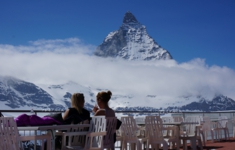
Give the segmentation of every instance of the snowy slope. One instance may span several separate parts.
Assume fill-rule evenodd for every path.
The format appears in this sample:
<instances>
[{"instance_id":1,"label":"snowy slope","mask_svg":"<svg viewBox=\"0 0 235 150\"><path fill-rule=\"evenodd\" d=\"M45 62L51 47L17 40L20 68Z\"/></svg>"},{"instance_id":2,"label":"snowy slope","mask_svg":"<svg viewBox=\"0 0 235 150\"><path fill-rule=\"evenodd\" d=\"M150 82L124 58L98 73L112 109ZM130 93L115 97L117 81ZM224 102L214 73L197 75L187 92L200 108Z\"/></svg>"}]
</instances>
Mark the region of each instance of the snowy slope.
<instances>
[{"instance_id":1,"label":"snowy slope","mask_svg":"<svg viewBox=\"0 0 235 150\"><path fill-rule=\"evenodd\" d=\"M35 84L20 80L13 77L1 77L0 75L0 103L5 105L0 105L1 110L2 109L7 108L21 109L28 108L47 108L48 106L53 107L52 97L45 91L41 89L37 86Z\"/></svg>"},{"instance_id":2,"label":"snowy slope","mask_svg":"<svg viewBox=\"0 0 235 150\"><path fill-rule=\"evenodd\" d=\"M97 93L101 91L107 91L107 89L102 89L95 87L87 87L71 81L64 84L56 85L37 85L11 77L0 77L0 109L31 109L60 110L64 110L71 106L70 99L73 93L83 93L85 97L85 106L88 110L92 110L93 106L95 105ZM126 110L128 111L133 110L138 111L165 110L194 110L205 111L228 110L233 110L235 107L235 101L232 99L222 95L215 95L214 97L210 97L203 95L188 95L173 97L167 97L156 95L144 94L134 95L126 93L122 93L118 91L112 91L113 93L112 97L109 103L110 107L116 110Z\"/></svg>"},{"instance_id":3,"label":"snowy slope","mask_svg":"<svg viewBox=\"0 0 235 150\"><path fill-rule=\"evenodd\" d=\"M85 103L88 104L95 104L95 96L92 90L88 87L83 86L77 83L71 81L69 82L64 84L58 85L39 85L42 89L48 92L53 98L53 102L56 104L60 104L64 106L66 108L70 107L71 103L70 99L73 93L83 93L85 98Z\"/></svg>"}]
</instances>

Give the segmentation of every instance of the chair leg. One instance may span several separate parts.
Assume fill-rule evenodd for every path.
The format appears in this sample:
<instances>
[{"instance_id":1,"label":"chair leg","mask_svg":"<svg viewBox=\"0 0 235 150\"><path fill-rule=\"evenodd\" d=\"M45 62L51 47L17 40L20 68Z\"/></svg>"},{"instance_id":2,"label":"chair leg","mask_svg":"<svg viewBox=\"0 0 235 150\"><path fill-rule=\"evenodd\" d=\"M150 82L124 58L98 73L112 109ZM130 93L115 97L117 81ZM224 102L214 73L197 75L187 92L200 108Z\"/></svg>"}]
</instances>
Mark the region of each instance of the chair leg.
<instances>
[{"instance_id":1,"label":"chair leg","mask_svg":"<svg viewBox=\"0 0 235 150\"><path fill-rule=\"evenodd\" d=\"M229 140L230 137L228 128L226 128L228 140Z\"/></svg>"},{"instance_id":2,"label":"chair leg","mask_svg":"<svg viewBox=\"0 0 235 150\"><path fill-rule=\"evenodd\" d=\"M137 146L137 150L140 150L138 148L138 144L133 143L129 144L131 145L131 150L135 150Z\"/></svg>"},{"instance_id":3,"label":"chair leg","mask_svg":"<svg viewBox=\"0 0 235 150\"><path fill-rule=\"evenodd\" d=\"M214 142L214 133L211 129L211 134L212 142Z\"/></svg>"},{"instance_id":4,"label":"chair leg","mask_svg":"<svg viewBox=\"0 0 235 150\"><path fill-rule=\"evenodd\" d=\"M194 150L198 149L196 147L196 139L194 138L190 140L191 148Z\"/></svg>"},{"instance_id":5,"label":"chair leg","mask_svg":"<svg viewBox=\"0 0 235 150\"><path fill-rule=\"evenodd\" d=\"M150 141L147 141L146 144L146 150L149 150L149 145L150 147L149 142Z\"/></svg>"},{"instance_id":6,"label":"chair leg","mask_svg":"<svg viewBox=\"0 0 235 150\"><path fill-rule=\"evenodd\" d=\"M178 139L176 145L177 143L177 150L180 150L181 141L182 140Z\"/></svg>"},{"instance_id":7,"label":"chair leg","mask_svg":"<svg viewBox=\"0 0 235 150\"><path fill-rule=\"evenodd\" d=\"M235 125L233 128L233 137L235 137Z\"/></svg>"},{"instance_id":8,"label":"chair leg","mask_svg":"<svg viewBox=\"0 0 235 150\"><path fill-rule=\"evenodd\" d=\"M219 140L220 139L219 135L220 137L219 132L219 130L217 130L216 133L216 140Z\"/></svg>"},{"instance_id":9,"label":"chair leg","mask_svg":"<svg viewBox=\"0 0 235 150\"><path fill-rule=\"evenodd\" d=\"M120 141L120 148L121 150L123 146L123 142L121 141Z\"/></svg>"},{"instance_id":10,"label":"chair leg","mask_svg":"<svg viewBox=\"0 0 235 150\"><path fill-rule=\"evenodd\" d=\"M204 132L205 134L204 133L205 141L207 141L208 135L208 131L207 130Z\"/></svg>"},{"instance_id":11,"label":"chair leg","mask_svg":"<svg viewBox=\"0 0 235 150\"><path fill-rule=\"evenodd\" d=\"M227 132L225 128L223 130L224 132L224 136L227 141Z\"/></svg>"},{"instance_id":12,"label":"chair leg","mask_svg":"<svg viewBox=\"0 0 235 150\"><path fill-rule=\"evenodd\" d=\"M141 150L141 146L140 142L137 142L134 147L136 147L137 150ZM133 150L134 150L134 149L133 148Z\"/></svg>"},{"instance_id":13,"label":"chair leg","mask_svg":"<svg viewBox=\"0 0 235 150\"><path fill-rule=\"evenodd\" d=\"M161 145L157 144L156 145L156 150L159 150L159 146Z\"/></svg>"},{"instance_id":14,"label":"chair leg","mask_svg":"<svg viewBox=\"0 0 235 150\"><path fill-rule=\"evenodd\" d=\"M167 142L163 141L163 150L168 150L168 146Z\"/></svg>"},{"instance_id":15,"label":"chair leg","mask_svg":"<svg viewBox=\"0 0 235 150\"><path fill-rule=\"evenodd\" d=\"M122 150L127 150L127 142L123 141Z\"/></svg>"},{"instance_id":16,"label":"chair leg","mask_svg":"<svg viewBox=\"0 0 235 150\"><path fill-rule=\"evenodd\" d=\"M183 149L186 150L187 150L187 140L183 139Z\"/></svg>"},{"instance_id":17,"label":"chair leg","mask_svg":"<svg viewBox=\"0 0 235 150\"><path fill-rule=\"evenodd\" d=\"M198 144L201 150L203 150L202 142L199 138L198 143Z\"/></svg>"},{"instance_id":18,"label":"chair leg","mask_svg":"<svg viewBox=\"0 0 235 150\"><path fill-rule=\"evenodd\" d=\"M201 132L203 141L203 146L206 146L206 144L204 132ZM207 132L207 131L206 130L206 132Z\"/></svg>"}]
</instances>

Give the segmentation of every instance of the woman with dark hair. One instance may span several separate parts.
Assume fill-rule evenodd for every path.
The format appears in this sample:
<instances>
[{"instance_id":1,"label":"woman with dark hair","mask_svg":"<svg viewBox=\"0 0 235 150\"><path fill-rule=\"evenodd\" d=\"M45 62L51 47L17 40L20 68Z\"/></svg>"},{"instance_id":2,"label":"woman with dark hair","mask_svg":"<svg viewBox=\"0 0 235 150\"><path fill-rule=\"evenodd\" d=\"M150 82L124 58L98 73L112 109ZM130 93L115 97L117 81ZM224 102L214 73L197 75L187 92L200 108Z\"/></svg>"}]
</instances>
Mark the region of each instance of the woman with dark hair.
<instances>
[{"instance_id":1,"label":"woman with dark hair","mask_svg":"<svg viewBox=\"0 0 235 150\"><path fill-rule=\"evenodd\" d=\"M103 90L103 92L99 92L96 97L97 105L99 106L95 106L93 109L94 114L95 112L94 116L100 116L111 117L115 117L115 113L114 110L109 107L108 103L111 98L112 94L111 91L104 92ZM106 141L105 139L104 143L104 148L111 148L113 150L114 148L114 144L116 141L116 133L113 134L113 139L111 138L107 138L110 139ZM113 144L112 146L109 144ZM108 137L103 137L106 138Z\"/></svg>"},{"instance_id":2,"label":"woman with dark hair","mask_svg":"<svg viewBox=\"0 0 235 150\"><path fill-rule=\"evenodd\" d=\"M108 103L111 98L112 94L111 91L104 92L103 90L103 92L99 92L96 97L97 105L99 106L95 106L93 109L94 114L95 113L94 115L96 116L105 115L107 117L115 117L115 112L109 107Z\"/></svg>"},{"instance_id":3,"label":"woman with dark hair","mask_svg":"<svg viewBox=\"0 0 235 150\"><path fill-rule=\"evenodd\" d=\"M84 109L84 105L85 101L84 96L82 93L74 93L71 98L71 108L67 109L64 114L63 117L63 119L66 124L70 124L72 123L76 124L82 122L80 121L88 120L86 119L90 120L90 112L88 110Z\"/></svg>"}]
</instances>

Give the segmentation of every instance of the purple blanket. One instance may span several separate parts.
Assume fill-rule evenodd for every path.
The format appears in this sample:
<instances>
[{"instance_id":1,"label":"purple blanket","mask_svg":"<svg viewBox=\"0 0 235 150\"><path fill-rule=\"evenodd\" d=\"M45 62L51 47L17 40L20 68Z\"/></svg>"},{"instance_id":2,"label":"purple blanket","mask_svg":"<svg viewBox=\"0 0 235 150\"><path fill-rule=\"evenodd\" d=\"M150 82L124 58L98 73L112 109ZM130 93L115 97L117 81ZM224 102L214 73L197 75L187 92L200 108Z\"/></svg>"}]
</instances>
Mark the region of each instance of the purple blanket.
<instances>
[{"instance_id":1,"label":"purple blanket","mask_svg":"<svg viewBox=\"0 0 235 150\"><path fill-rule=\"evenodd\" d=\"M40 117L36 115L30 115L30 116L26 114L23 114L21 115L16 118L15 119L15 120L17 124L17 126L31 126L46 125L55 125L53 124L61 125L62 123L50 117Z\"/></svg>"}]
</instances>

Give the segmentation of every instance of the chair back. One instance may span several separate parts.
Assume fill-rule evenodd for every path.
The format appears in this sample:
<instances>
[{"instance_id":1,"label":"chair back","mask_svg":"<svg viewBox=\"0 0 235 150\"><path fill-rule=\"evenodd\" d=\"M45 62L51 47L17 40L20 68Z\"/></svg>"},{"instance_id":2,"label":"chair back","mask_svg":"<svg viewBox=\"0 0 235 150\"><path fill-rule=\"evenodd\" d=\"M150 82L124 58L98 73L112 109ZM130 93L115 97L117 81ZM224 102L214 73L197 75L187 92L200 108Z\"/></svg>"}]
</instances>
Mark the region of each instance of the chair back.
<instances>
[{"instance_id":1,"label":"chair back","mask_svg":"<svg viewBox=\"0 0 235 150\"><path fill-rule=\"evenodd\" d=\"M145 123L146 129L147 131L147 135L150 140L159 140L163 139L163 132L164 128L162 122L162 118L161 120L160 116L146 116Z\"/></svg>"},{"instance_id":2,"label":"chair back","mask_svg":"<svg viewBox=\"0 0 235 150\"><path fill-rule=\"evenodd\" d=\"M101 132L106 130L106 121L105 116L93 116L91 122L90 123L91 125L89 129L89 132Z\"/></svg>"},{"instance_id":3,"label":"chair back","mask_svg":"<svg viewBox=\"0 0 235 150\"><path fill-rule=\"evenodd\" d=\"M106 117L106 132L107 132L105 137L104 138L104 148L109 148L114 149L114 138L116 131L117 118L115 117Z\"/></svg>"},{"instance_id":4,"label":"chair back","mask_svg":"<svg viewBox=\"0 0 235 150\"><path fill-rule=\"evenodd\" d=\"M93 116L91 121L90 122L89 133L96 132L105 132L106 130L106 121L105 116ZM90 137L86 137L85 149L88 148L88 149L91 148L90 145L92 145L92 147L98 147L100 148L98 149L103 149L103 136L98 134L96 135L98 136L94 136L90 141L89 138ZM92 141L92 143L89 142Z\"/></svg>"},{"instance_id":5,"label":"chair back","mask_svg":"<svg viewBox=\"0 0 235 150\"><path fill-rule=\"evenodd\" d=\"M85 137L87 136L76 135L78 136L74 136L70 138L69 139L68 144L69 142L69 146L75 146L79 145L84 146L85 142ZM89 127L73 127L75 128L70 128L70 132L77 132L88 131L89 129ZM79 123L80 124L89 124L89 120L85 120Z\"/></svg>"},{"instance_id":6,"label":"chair back","mask_svg":"<svg viewBox=\"0 0 235 150\"><path fill-rule=\"evenodd\" d=\"M201 124L201 118L198 116L188 116L184 119L186 120L183 122L187 123L184 125L186 133L189 135L189 134L191 135L195 135L195 136L199 135L199 129L196 127Z\"/></svg>"},{"instance_id":7,"label":"chair back","mask_svg":"<svg viewBox=\"0 0 235 150\"><path fill-rule=\"evenodd\" d=\"M184 122L184 121L183 117L179 116L173 116L174 123L175 122Z\"/></svg>"},{"instance_id":8,"label":"chair back","mask_svg":"<svg viewBox=\"0 0 235 150\"><path fill-rule=\"evenodd\" d=\"M212 123L209 117L208 116L204 116L203 119L202 130L206 131L210 131L211 129Z\"/></svg>"},{"instance_id":9,"label":"chair back","mask_svg":"<svg viewBox=\"0 0 235 150\"><path fill-rule=\"evenodd\" d=\"M227 116L219 116L218 119L219 119L218 124L218 128L227 128L228 118Z\"/></svg>"},{"instance_id":10,"label":"chair back","mask_svg":"<svg viewBox=\"0 0 235 150\"><path fill-rule=\"evenodd\" d=\"M18 129L15 122L13 117L0 117L0 140L0 145L2 150L19 150L19 134Z\"/></svg>"},{"instance_id":11,"label":"chair back","mask_svg":"<svg viewBox=\"0 0 235 150\"><path fill-rule=\"evenodd\" d=\"M121 117L122 125L121 124L121 129L122 135L125 140L135 140L137 136L136 135L137 130L138 130L135 120L132 116L127 116L125 117Z\"/></svg>"},{"instance_id":12,"label":"chair back","mask_svg":"<svg viewBox=\"0 0 235 150\"><path fill-rule=\"evenodd\" d=\"M174 118L172 117L163 117L161 118L163 123L170 123L174 122ZM163 130L163 135L164 137L169 136L172 134L171 131L172 130ZM174 125L163 125L164 128L168 128L171 129L168 127L172 127Z\"/></svg>"},{"instance_id":13,"label":"chair back","mask_svg":"<svg viewBox=\"0 0 235 150\"><path fill-rule=\"evenodd\" d=\"M137 125L140 124L145 124L145 117L136 117L135 120Z\"/></svg>"},{"instance_id":14,"label":"chair back","mask_svg":"<svg viewBox=\"0 0 235 150\"><path fill-rule=\"evenodd\" d=\"M174 122L174 118L172 117L163 117L161 118L163 123L166 122L166 123L170 123Z\"/></svg>"}]
</instances>

